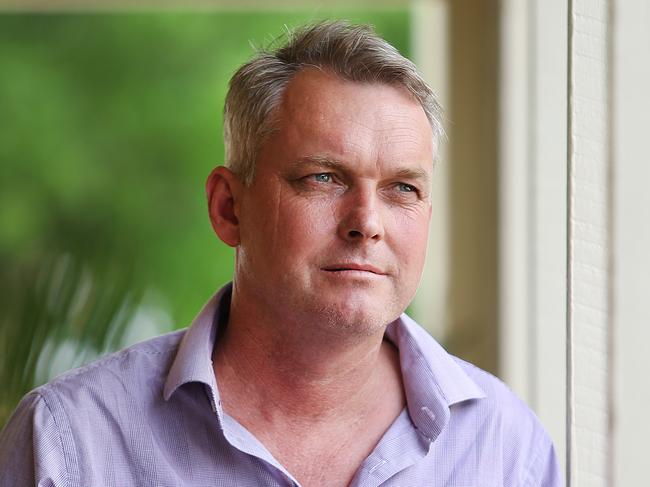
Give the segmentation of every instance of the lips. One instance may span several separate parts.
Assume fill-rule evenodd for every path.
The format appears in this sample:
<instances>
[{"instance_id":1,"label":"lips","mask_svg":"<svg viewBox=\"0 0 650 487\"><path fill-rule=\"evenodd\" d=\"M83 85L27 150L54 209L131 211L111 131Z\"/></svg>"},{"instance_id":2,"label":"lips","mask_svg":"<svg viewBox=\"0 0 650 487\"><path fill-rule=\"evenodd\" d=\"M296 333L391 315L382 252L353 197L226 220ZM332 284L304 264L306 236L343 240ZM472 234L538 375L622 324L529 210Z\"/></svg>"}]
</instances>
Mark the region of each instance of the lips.
<instances>
[{"instance_id":1,"label":"lips","mask_svg":"<svg viewBox=\"0 0 650 487\"><path fill-rule=\"evenodd\" d=\"M360 271L374 274L379 275L385 275L385 272L378 268L370 264L360 263L349 263L338 263L326 266L321 269L330 272Z\"/></svg>"}]
</instances>

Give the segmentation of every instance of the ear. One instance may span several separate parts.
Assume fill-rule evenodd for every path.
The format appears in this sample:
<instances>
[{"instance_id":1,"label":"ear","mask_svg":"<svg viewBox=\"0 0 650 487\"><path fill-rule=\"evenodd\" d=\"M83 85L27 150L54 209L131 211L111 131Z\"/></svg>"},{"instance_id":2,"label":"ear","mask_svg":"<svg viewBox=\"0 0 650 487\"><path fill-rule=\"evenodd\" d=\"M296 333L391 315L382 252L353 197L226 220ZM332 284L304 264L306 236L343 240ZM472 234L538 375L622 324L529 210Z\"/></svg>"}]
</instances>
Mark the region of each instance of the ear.
<instances>
[{"instance_id":1,"label":"ear","mask_svg":"<svg viewBox=\"0 0 650 487\"><path fill-rule=\"evenodd\" d=\"M234 173L225 167L219 166L212 170L206 182L206 189L209 214L213 229L217 235L223 242L232 247L236 247L240 243L238 214L239 198L242 192L242 184Z\"/></svg>"}]
</instances>

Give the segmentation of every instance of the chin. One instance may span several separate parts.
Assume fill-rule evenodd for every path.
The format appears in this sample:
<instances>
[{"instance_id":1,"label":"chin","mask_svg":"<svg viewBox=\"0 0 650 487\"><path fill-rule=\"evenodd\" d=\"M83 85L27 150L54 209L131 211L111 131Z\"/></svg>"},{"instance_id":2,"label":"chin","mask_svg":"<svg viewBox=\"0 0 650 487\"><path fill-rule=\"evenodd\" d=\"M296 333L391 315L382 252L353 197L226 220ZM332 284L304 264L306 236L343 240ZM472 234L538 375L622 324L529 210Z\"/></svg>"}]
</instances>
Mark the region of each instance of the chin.
<instances>
[{"instance_id":1,"label":"chin","mask_svg":"<svg viewBox=\"0 0 650 487\"><path fill-rule=\"evenodd\" d=\"M383 332L386 326L400 315L402 311L397 309L394 303L362 303L356 302L332 303L326 304L321 302L316 315L321 317L321 321L328 331L347 336L357 336L361 337L370 336Z\"/></svg>"}]
</instances>

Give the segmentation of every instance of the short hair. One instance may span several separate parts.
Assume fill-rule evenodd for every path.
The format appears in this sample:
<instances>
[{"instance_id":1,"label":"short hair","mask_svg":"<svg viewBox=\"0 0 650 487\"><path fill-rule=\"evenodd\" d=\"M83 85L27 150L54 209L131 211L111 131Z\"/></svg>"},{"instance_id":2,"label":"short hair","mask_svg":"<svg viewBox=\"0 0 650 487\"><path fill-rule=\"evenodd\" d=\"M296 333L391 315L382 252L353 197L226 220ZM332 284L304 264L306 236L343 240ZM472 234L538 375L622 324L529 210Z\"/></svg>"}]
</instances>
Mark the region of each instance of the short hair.
<instances>
[{"instance_id":1,"label":"short hair","mask_svg":"<svg viewBox=\"0 0 650 487\"><path fill-rule=\"evenodd\" d=\"M419 74L413 62L401 55L397 49L376 34L371 25L353 25L341 20L311 24L286 33L284 43L275 49L260 50L253 58L238 69L230 81L224 109L225 164L248 186L253 181L258 153L263 142L274 130L275 120L274 115L281 102L287 85L296 73L306 68L311 67L328 71L344 80L402 86L422 107L432 128L434 143L443 135L442 110L431 89Z\"/></svg>"}]
</instances>

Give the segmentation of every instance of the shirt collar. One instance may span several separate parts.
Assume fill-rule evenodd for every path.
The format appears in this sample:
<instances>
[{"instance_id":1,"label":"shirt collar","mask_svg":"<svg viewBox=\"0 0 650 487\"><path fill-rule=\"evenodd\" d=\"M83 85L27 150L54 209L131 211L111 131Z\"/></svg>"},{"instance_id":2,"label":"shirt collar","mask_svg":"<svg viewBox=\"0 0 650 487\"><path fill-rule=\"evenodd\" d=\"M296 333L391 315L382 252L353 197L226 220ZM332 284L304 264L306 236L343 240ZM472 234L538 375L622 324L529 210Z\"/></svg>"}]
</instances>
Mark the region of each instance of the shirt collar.
<instances>
[{"instance_id":1,"label":"shirt collar","mask_svg":"<svg viewBox=\"0 0 650 487\"><path fill-rule=\"evenodd\" d=\"M446 352L430 335L406 314L402 314L399 318L389 325L386 330L386 337L392 341L399 350L400 364L409 414L416 428L431 442L439 435L449 420L451 406L464 401L485 398L486 394L465 372L453 357Z\"/></svg>"},{"instance_id":2,"label":"shirt collar","mask_svg":"<svg viewBox=\"0 0 650 487\"><path fill-rule=\"evenodd\" d=\"M166 402L178 388L187 383L194 382L199 382L208 386L215 411L219 400L219 396L213 369L212 358L213 350L216 340L220 322L229 312L232 284L229 283L210 299L196 317L184 335L164 385L163 396Z\"/></svg>"},{"instance_id":3,"label":"shirt collar","mask_svg":"<svg viewBox=\"0 0 650 487\"><path fill-rule=\"evenodd\" d=\"M399 350L400 364L409 414L415 426L429 441L433 441L440 433L449 420L450 408L455 404L469 400L484 398L485 394L480 388L464 371L454 358L450 355L422 328L406 314L402 314L398 319L387 326L386 335ZM207 385L214 411L219 410L219 395L213 369L212 354L219 328L226 321L229 311L232 288L232 283L225 286L207 302L183 337L164 386L163 394L166 402L183 383L198 382Z\"/></svg>"}]
</instances>

